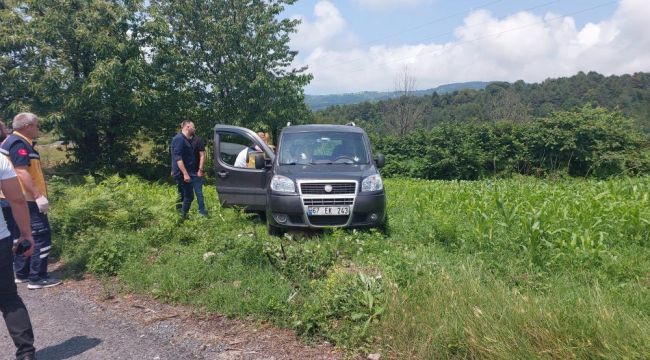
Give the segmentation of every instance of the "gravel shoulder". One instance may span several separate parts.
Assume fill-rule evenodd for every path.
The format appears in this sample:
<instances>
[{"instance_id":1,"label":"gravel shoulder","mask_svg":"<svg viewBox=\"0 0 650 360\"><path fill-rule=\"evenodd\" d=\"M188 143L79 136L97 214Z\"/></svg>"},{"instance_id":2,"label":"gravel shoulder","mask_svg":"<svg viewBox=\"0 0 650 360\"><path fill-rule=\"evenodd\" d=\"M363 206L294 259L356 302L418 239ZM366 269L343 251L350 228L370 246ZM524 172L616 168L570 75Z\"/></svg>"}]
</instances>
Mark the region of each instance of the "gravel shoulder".
<instances>
[{"instance_id":1,"label":"gravel shoulder","mask_svg":"<svg viewBox=\"0 0 650 360\"><path fill-rule=\"evenodd\" d=\"M217 315L202 314L188 307L164 304L143 296L118 293L119 284L88 277L80 280L68 280L60 286L39 290L28 290L24 284L19 284L19 293L28 307L35 333L38 358L42 360L77 359L215 359L223 360L250 359L280 360L289 359L340 359L345 357L326 342L310 346L298 341L293 332L268 325L232 319ZM16 351L4 325L0 331L0 353L3 359Z\"/></svg>"}]
</instances>

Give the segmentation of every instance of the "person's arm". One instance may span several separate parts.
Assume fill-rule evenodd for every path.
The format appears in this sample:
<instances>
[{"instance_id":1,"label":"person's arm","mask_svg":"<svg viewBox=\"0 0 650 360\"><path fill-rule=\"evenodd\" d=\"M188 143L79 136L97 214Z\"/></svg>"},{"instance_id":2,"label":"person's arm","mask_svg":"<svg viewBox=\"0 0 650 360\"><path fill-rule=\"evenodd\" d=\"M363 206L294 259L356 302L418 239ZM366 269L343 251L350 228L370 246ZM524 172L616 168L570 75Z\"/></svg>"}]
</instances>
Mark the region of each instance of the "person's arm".
<instances>
[{"instance_id":1,"label":"person's arm","mask_svg":"<svg viewBox=\"0 0 650 360\"><path fill-rule=\"evenodd\" d=\"M12 164L16 174L21 183L26 194L36 199L44 195L40 193L39 189L35 186L34 180L28 171L31 161L29 156L30 150L26 145L21 142L16 142L9 150L9 158Z\"/></svg>"},{"instance_id":2,"label":"person's arm","mask_svg":"<svg viewBox=\"0 0 650 360\"><path fill-rule=\"evenodd\" d=\"M200 177L204 176L205 170L204 172L205 155L205 151L199 151L199 163L198 176Z\"/></svg>"},{"instance_id":3,"label":"person's arm","mask_svg":"<svg viewBox=\"0 0 650 360\"><path fill-rule=\"evenodd\" d=\"M32 195L33 198L36 199L42 195L36 187L32 178L28 171L28 166L16 166L15 169L16 174L20 180L20 182L27 193Z\"/></svg>"},{"instance_id":4,"label":"person's arm","mask_svg":"<svg viewBox=\"0 0 650 360\"><path fill-rule=\"evenodd\" d=\"M190 182L191 180L191 178L185 167L184 163L182 159L181 159L176 162L179 169L182 172L183 176L185 182Z\"/></svg>"},{"instance_id":5,"label":"person's arm","mask_svg":"<svg viewBox=\"0 0 650 360\"><path fill-rule=\"evenodd\" d=\"M244 149L240 151L235 161L234 166L234 167L245 168L247 167L247 160L248 148L244 148Z\"/></svg>"},{"instance_id":6,"label":"person's arm","mask_svg":"<svg viewBox=\"0 0 650 360\"><path fill-rule=\"evenodd\" d=\"M41 193L35 185L33 180L26 166L16 166L15 171L26 192L32 196L38 207L41 213L47 213L49 209L49 202L47 198Z\"/></svg>"},{"instance_id":7,"label":"person's arm","mask_svg":"<svg viewBox=\"0 0 650 360\"><path fill-rule=\"evenodd\" d=\"M183 176L185 182L190 182L191 180L190 176L186 169L186 168L182 159L182 147L183 143L181 142L184 140L179 137L175 137L172 143L172 158L176 163Z\"/></svg>"},{"instance_id":8,"label":"person's arm","mask_svg":"<svg viewBox=\"0 0 650 360\"><path fill-rule=\"evenodd\" d=\"M25 201L18 178L14 177L3 180L0 180L1 188L6 200L8 201L11 207L13 217L20 231L20 240L25 239L30 242L31 246L23 255L27 257L31 255L34 247L34 242L31 231L30 217L26 201Z\"/></svg>"}]
</instances>

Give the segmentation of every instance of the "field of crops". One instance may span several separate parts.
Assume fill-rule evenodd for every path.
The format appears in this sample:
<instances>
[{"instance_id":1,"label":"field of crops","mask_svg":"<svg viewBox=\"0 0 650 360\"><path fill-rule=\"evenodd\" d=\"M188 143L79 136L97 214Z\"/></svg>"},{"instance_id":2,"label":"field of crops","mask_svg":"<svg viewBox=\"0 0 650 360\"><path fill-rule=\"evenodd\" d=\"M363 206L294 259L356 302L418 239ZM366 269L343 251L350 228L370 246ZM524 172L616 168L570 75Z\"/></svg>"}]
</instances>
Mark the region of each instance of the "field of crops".
<instances>
[{"instance_id":1,"label":"field of crops","mask_svg":"<svg viewBox=\"0 0 650 360\"><path fill-rule=\"evenodd\" d=\"M180 225L174 209L175 187L136 179L112 177L101 182L89 178L84 186L53 179L54 202L51 220L56 233L55 244L70 271L85 271L119 277L130 291L146 293L166 301L192 304L208 311L266 321L293 329L306 339L324 338L352 352L380 352L385 358L646 358L650 352L650 178L624 178L605 181L515 179L472 182L450 182L392 179L386 181L391 230L388 237L375 231L351 232L339 230L312 237L294 236L279 238L266 236L265 226L254 217L218 206L214 189L207 188L210 218L194 216Z\"/></svg>"}]
</instances>

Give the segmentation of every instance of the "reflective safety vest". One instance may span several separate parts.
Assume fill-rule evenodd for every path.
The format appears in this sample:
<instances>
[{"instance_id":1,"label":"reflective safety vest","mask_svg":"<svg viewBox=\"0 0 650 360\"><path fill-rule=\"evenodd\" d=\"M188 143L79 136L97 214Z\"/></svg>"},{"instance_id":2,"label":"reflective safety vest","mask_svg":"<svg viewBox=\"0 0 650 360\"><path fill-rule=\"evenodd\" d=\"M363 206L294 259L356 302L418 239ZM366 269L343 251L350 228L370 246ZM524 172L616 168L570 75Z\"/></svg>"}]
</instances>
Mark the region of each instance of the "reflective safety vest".
<instances>
[{"instance_id":1,"label":"reflective safety vest","mask_svg":"<svg viewBox=\"0 0 650 360\"><path fill-rule=\"evenodd\" d=\"M29 164L27 170L32 179L34 185L40 193L47 197L47 189L44 176L41 165L39 153L34 149L33 142L17 131L14 131L0 146L0 153L8 157L10 161L12 160L10 156L10 150L19 143L23 143L27 149L28 153L25 155L29 157ZM35 201L31 193L26 192L21 181L21 186L26 201ZM0 194L0 197L4 198L4 194ZM20 177L18 177L18 178L20 182Z\"/></svg>"}]
</instances>

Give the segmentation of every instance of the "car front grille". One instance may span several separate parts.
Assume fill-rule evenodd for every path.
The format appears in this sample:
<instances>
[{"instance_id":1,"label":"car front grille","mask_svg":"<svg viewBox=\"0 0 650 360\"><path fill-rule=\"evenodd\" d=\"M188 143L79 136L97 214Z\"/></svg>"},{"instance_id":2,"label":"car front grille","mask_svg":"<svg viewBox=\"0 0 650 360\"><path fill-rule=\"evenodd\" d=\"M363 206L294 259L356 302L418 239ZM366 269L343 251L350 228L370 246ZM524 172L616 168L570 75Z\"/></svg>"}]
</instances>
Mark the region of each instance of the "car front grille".
<instances>
[{"instance_id":1,"label":"car front grille","mask_svg":"<svg viewBox=\"0 0 650 360\"><path fill-rule=\"evenodd\" d=\"M317 198L308 198L303 200L305 206L324 206L353 205L353 199L349 198L323 198L325 199Z\"/></svg>"},{"instance_id":2,"label":"car front grille","mask_svg":"<svg viewBox=\"0 0 650 360\"><path fill-rule=\"evenodd\" d=\"M301 190L302 194L354 194L356 189L356 182L336 183L328 183L324 182L322 183L305 183L301 184ZM332 189L329 193L324 189L327 185L331 185Z\"/></svg>"}]
</instances>

